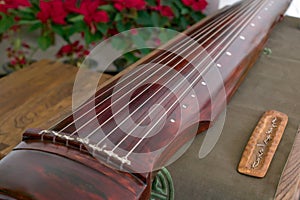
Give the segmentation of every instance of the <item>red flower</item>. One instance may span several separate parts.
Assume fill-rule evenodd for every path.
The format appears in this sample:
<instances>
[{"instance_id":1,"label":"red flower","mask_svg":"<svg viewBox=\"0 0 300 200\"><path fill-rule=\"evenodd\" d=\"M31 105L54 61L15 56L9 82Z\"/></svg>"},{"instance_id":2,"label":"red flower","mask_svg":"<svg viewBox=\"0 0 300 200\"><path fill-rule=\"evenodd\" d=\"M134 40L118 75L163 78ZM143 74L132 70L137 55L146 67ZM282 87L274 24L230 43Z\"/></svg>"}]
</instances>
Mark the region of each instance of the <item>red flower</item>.
<instances>
[{"instance_id":1,"label":"red flower","mask_svg":"<svg viewBox=\"0 0 300 200\"><path fill-rule=\"evenodd\" d=\"M197 11L201 11L205 9L207 5L207 1L205 0L182 0L182 2L184 5L192 7L193 10Z\"/></svg>"},{"instance_id":2,"label":"red flower","mask_svg":"<svg viewBox=\"0 0 300 200\"><path fill-rule=\"evenodd\" d=\"M169 6L161 6L160 5L159 10L161 14L162 15L168 17L174 17L174 14L172 10Z\"/></svg>"},{"instance_id":3,"label":"red flower","mask_svg":"<svg viewBox=\"0 0 300 200\"><path fill-rule=\"evenodd\" d=\"M58 57L68 56L72 55L76 53L79 57L83 57L84 55L88 55L89 53L89 51L85 49L84 49L83 45L80 45L79 41L76 41L73 43L62 46L56 55Z\"/></svg>"},{"instance_id":4,"label":"red flower","mask_svg":"<svg viewBox=\"0 0 300 200\"><path fill-rule=\"evenodd\" d=\"M161 0L157 0L157 6L150 7L151 9L155 11L159 11L160 12L162 16L171 17L169 18L174 17L174 14L171 8L172 7L161 5Z\"/></svg>"},{"instance_id":5,"label":"red flower","mask_svg":"<svg viewBox=\"0 0 300 200\"><path fill-rule=\"evenodd\" d=\"M87 50L83 50L85 51L82 51L78 53L78 57L83 57L89 55L90 52Z\"/></svg>"},{"instance_id":6,"label":"red flower","mask_svg":"<svg viewBox=\"0 0 300 200\"><path fill-rule=\"evenodd\" d=\"M138 10L144 9L146 5L146 4L145 0L115 0L114 6L117 10L122 11L123 9L130 8L134 8Z\"/></svg>"},{"instance_id":7,"label":"red flower","mask_svg":"<svg viewBox=\"0 0 300 200\"><path fill-rule=\"evenodd\" d=\"M64 20L68 13L67 12L64 7L63 2L64 1L58 0L51 0L47 1L45 0L41 0L40 3L40 7L41 11L37 13L37 18L41 20L44 24L45 23L50 19L55 23L60 24L66 24L65 20Z\"/></svg>"},{"instance_id":8,"label":"red flower","mask_svg":"<svg viewBox=\"0 0 300 200\"><path fill-rule=\"evenodd\" d=\"M27 49L30 49L30 45L28 43L22 42L21 46L22 44L22 48L23 47Z\"/></svg>"},{"instance_id":9,"label":"red flower","mask_svg":"<svg viewBox=\"0 0 300 200\"><path fill-rule=\"evenodd\" d=\"M25 65L26 63L26 58L24 57L17 57L13 58L10 62L10 64L14 66L15 65Z\"/></svg>"},{"instance_id":10,"label":"red flower","mask_svg":"<svg viewBox=\"0 0 300 200\"><path fill-rule=\"evenodd\" d=\"M26 60L25 57L22 57L18 59L19 63L19 64L23 65L26 64Z\"/></svg>"},{"instance_id":11,"label":"red flower","mask_svg":"<svg viewBox=\"0 0 300 200\"><path fill-rule=\"evenodd\" d=\"M16 59L12 59L10 62L11 65L16 65L18 61Z\"/></svg>"},{"instance_id":12,"label":"red flower","mask_svg":"<svg viewBox=\"0 0 300 200\"><path fill-rule=\"evenodd\" d=\"M192 8L196 11L202 11L206 8L207 4L208 3L204 0L200 0L202 1L195 2L192 6Z\"/></svg>"},{"instance_id":13,"label":"red flower","mask_svg":"<svg viewBox=\"0 0 300 200\"><path fill-rule=\"evenodd\" d=\"M191 6L194 2L196 0L182 0L182 3L187 6Z\"/></svg>"},{"instance_id":14,"label":"red flower","mask_svg":"<svg viewBox=\"0 0 300 200\"><path fill-rule=\"evenodd\" d=\"M70 0L65 3L67 9L73 12L81 14L84 16L84 20L88 25L90 28L92 33L95 33L96 31L96 27L95 23L97 23L101 22L105 23L109 21L109 17L107 13L105 11L99 10L98 11L98 7L106 3L100 0L85 0L80 3L79 7L77 7L77 0Z\"/></svg>"},{"instance_id":15,"label":"red flower","mask_svg":"<svg viewBox=\"0 0 300 200\"><path fill-rule=\"evenodd\" d=\"M0 0L0 12L8 13L7 12L7 10L10 9L16 9L20 7L28 7L32 5L30 4L29 0Z\"/></svg>"},{"instance_id":16,"label":"red flower","mask_svg":"<svg viewBox=\"0 0 300 200\"><path fill-rule=\"evenodd\" d=\"M70 0L66 2L66 6L70 11L82 14L84 17L84 21L88 24L90 25L93 22L99 23L100 22L108 22L109 20L108 14L104 11L98 10L98 7L104 4L105 3L99 0L85 0L80 3L79 7L76 6L77 2L77 0Z\"/></svg>"},{"instance_id":17,"label":"red flower","mask_svg":"<svg viewBox=\"0 0 300 200\"><path fill-rule=\"evenodd\" d=\"M62 46L56 55L57 57L61 57L67 55L72 55L73 51L73 44L70 44Z\"/></svg>"},{"instance_id":18,"label":"red flower","mask_svg":"<svg viewBox=\"0 0 300 200\"><path fill-rule=\"evenodd\" d=\"M107 36L111 36L115 35L119 33L117 29L116 28L112 28L107 31Z\"/></svg>"},{"instance_id":19,"label":"red flower","mask_svg":"<svg viewBox=\"0 0 300 200\"><path fill-rule=\"evenodd\" d=\"M10 31L11 30L15 32L17 32L20 28L22 26L18 25L12 25L14 26L10 27Z\"/></svg>"}]
</instances>

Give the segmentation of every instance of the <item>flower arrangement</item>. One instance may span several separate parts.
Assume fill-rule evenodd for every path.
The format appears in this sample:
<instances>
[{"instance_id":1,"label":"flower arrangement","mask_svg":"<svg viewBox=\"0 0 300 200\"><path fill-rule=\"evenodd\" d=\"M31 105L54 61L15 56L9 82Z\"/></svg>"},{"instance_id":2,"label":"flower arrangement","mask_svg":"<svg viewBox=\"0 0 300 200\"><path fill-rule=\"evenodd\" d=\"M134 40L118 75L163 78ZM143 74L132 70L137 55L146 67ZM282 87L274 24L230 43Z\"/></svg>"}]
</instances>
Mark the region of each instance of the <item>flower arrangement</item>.
<instances>
[{"instance_id":1,"label":"flower arrangement","mask_svg":"<svg viewBox=\"0 0 300 200\"><path fill-rule=\"evenodd\" d=\"M82 58L89 53L88 50L96 43L117 33L134 28L151 26L169 28L181 31L198 21L204 17L202 11L206 8L207 4L206 0L119 0L49 0L0 0L0 38L12 37L11 32L17 33L21 27L25 27L29 31L39 31L39 36L37 39L36 47L32 48L23 42L21 35L12 41L18 41L18 45L13 45L6 50L11 60L11 65L16 64L16 60L19 64L20 68L27 63L26 53L23 49L36 51L36 49L45 51L54 44L56 36L60 36L64 42L56 55L58 58L67 57L75 60L75 58ZM137 59L135 54L133 53L126 57L129 63ZM74 39L75 34L82 36L82 40ZM158 44L163 37L157 39Z\"/></svg>"}]
</instances>

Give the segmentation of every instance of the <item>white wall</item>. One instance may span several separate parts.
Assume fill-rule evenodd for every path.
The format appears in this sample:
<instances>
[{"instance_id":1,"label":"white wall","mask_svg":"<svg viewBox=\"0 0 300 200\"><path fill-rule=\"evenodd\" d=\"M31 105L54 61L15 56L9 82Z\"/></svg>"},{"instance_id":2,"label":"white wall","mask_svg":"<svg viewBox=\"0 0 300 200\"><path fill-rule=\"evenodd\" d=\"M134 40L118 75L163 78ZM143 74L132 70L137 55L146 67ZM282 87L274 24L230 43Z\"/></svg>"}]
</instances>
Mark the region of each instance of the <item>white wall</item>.
<instances>
[{"instance_id":1,"label":"white wall","mask_svg":"<svg viewBox=\"0 0 300 200\"><path fill-rule=\"evenodd\" d=\"M210 4L209 5L206 11L207 14L211 13L217 10L218 9L223 7L227 5L230 5L236 2L241 1L239 0L208 0L206 1ZM293 0L293 3L292 1L291 5L287 11L286 14L287 15L300 18L300 0Z\"/></svg>"},{"instance_id":2,"label":"white wall","mask_svg":"<svg viewBox=\"0 0 300 200\"><path fill-rule=\"evenodd\" d=\"M219 8L221 8L227 5L230 5L236 2L241 1L239 0L218 0L220 1L219 6ZM210 1L215 1L213 0L207 0Z\"/></svg>"},{"instance_id":3,"label":"white wall","mask_svg":"<svg viewBox=\"0 0 300 200\"><path fill-rule=\"evenodd\" d=\"M293 0L293 3L292 1L291 5L287 11L286 14L287 15L300 18L300 1L298 0Z\"/></svg>"}]
</instances>

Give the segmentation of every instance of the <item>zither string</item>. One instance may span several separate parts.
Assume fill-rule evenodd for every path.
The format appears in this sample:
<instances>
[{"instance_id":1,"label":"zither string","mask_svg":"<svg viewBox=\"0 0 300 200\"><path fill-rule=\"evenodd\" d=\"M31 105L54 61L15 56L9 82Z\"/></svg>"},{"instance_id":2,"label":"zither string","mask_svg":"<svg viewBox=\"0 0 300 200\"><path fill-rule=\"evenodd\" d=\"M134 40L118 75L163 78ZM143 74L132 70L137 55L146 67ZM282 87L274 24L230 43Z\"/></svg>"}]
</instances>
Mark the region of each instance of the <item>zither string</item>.
<instances>
[{"instance_id":1,"label":"zither string","mask_svg":"<svg viewBox=\"0 0 300 200\"><path fill-rule=\"evenodd\" d=\"M129 76L117 83L119 84L132 76L139 71L140 71L144 68L146 68L148 69L142 73L142 74L130 81L130 83L136 80L148 71L155 67L155 65L151 68L147 68L147 65L147 64L142 67L141 66L138 70L131 74L129 74ZM206 25L206 28L205 27L201 27L206 29L202 30L198 30L198 32L193 33L191 37L193 37L193 35L197 35L194 37L198 37L199 36L209 28L210 28L221 20L225 20L216 18L219 20L215 20ZM61 133L77 121L84 117L87 113L93 110L92 108L91 110L90 110L82 115L71 123L64 127L60 130L57 132ZM183 40L175 45L176 46L172 46L171 50L176 47L185 42L185 40L188 40L188 38L184 38L184 40ZM106 98L96 105L96 107L100 105L111 97L111 96L106 97ZM93 99L83 104L78 108L81 108L94 101L93 100ZM96 97L96 98L104 94L110 90L112 88L108 88L110 89L107 89ZM162 54L154 59L152 60L156 60L160 57L168 53L164 52L166 53ZM125 86L121 87L123 88L118 89L115 93L115 94L122 90ZM210 32L205 32L207 33L198 40L200 40L206 35ZM170 53L168 56L163 59L166 59L172 55ZM185 45L188 43L185 43L184 45L177 49L176 50L180 49ZM87 125L91 120L84 125L83 126ZM170 62L176 58L176 57L169 61ZM233 10L232 10L231 13L235 11ZM216 28L216 26L212 27L215 28ZM211 28L210 33L212 30ZM157 73L159 70L156 72Z\"/></svg>"},{"instance_id":2,"label":"zither string","mask_svg":"<svg viewBox=\"0 0 300 200\"><path fill-rule=\"evenodd\" d=\"M260 8L260 9L257 9L254 13L250 13L250 17L242 27L233 37L229 43L228 42L225 48L226 48L231 44L240 33L249 23L261 9L264 5L265 3L266 5L266 1L264 2L262 1L257 5L261 4L261 5L257 7ZM153 126L139 141L127 154L125 157L126 159L131 154L144 139L150 133L157 123L158 122L163 118L161 117ZM198 78L193 81L191 85L197 84L200 80L204 73L205 74L209 69L211 64L212 65L214 63L214 59L201 73ZM185 96L186 93L190 91L190 89L186 89L188 90L185 90L179 98L179 99ZM175 103L165 112L169 112L172 108L173 110L173 106L176 105L176 101ZM114 149L110 151L113 152L121 143L120 141L114 148ZM220 56L224 52L220 52L216 58ZM130 133L126 136L127 137L128 137ZM243 24L242 22L239 26ZM177 86L180 85L179 83ZM235 31L231 32L234 33L234 32ZM144 120L146 119L145 117Z\"/></svg>"},{"instance_id":3,"label":"zither string","mask_svg":"<svg viewBox=\"0 0 300 200\"><path fill-rule=\"evenodd\" d=\"M88 138L95 133L104 125L111 119L114 117L112 116L93 131L87 136L84 138ZM100 141L97 144L97 145L101 143L103 141L115 131L118 127L119 126L117 126ZM143 106L147 101L146 101L135 110L132 114L133 114ZM236 18L233 18L227 22L223 27L224 27ZM120 125L123 123L133 115L129 115ZM206 41L204 43L208 41L211 37L215 35L216 33L207 38ZM158 91L151 96L148 98L151 99ZM194 51L191 51L187 56L191 55ZM185 69L185 67L178 72L179 73ZM235 25L233 24L226 30L229 30L231 26ZM138 97L137 95L136 97L131 100L132 101ZM122 111L120 110L119 110L115 115ZM151 84L149 87L144 90L145 91L149 88L150 88ZM214 42L207 47L207 48L211 46ZM195 59L197 58L196 56L191 62ZM163 77L166 73L162 76L160 77ZM80 130L83 126L79 128ZM126 105L129 105L130 101L129 103ZM99 114L96 116L99 116L100 112ZM170 68L169 72L171 70ZM167 84L169 81L166 83Z\"/></svg>"}]
</instances>

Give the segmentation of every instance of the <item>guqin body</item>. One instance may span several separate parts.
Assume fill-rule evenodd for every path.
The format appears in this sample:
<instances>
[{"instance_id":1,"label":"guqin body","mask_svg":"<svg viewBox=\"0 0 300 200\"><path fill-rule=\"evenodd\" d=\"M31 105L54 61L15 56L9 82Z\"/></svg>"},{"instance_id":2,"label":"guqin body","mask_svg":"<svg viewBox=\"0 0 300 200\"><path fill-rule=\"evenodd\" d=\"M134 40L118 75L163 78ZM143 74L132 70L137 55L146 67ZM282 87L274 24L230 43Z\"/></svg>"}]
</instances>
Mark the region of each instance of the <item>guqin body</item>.
<instances>
[{"instance_id":1,"label":"guqin body","mask_svg":"<svg viewBox=\"0 0 300 200\"><path fill-rule=\"evenodd\" d=\"M93 139L85 140L76 133L76 128L73 123L75 115L84 116L95 104L86 104L78 109L75 114L67 118L49 130L29 130L24 133L23 140L15 149L0 162L0 199L17 199L30 200L37 199L41 200L52 199L58 200L73 199L149 199L151 190L151 182L155 174L154 170L163 165L173 156L175 152L193 137L192 130L197 129L198 133L207 129L222 111L224 103L228 102L259 55L273 27L282 17L291 0L248 0L223 10L193 26L184 32L204 48L199 50L192 46L185 47L184 42L180 36L168 44L169 50L176 45L182 45L189 53L189 59L184 59L169 52L157 50L137 63L132 68L139 70L140 65L155 60L163 65L172 59L167 65L178 72L186 79L194 93L187 92L186 87L180 88L175 92L156 84L138 87L129 99L135 98L129 105L130 112L135 113L132 117L138 123L151 123L147 117L151 105L157 104L162 100L161 106L165 108L165 123L156 135L142 138L132 136L119 129L112 115L111 105L113 102L110 96L115 85L125 74L120 75L107 84L96 93L96 102L95 113L101 113L92 124L82 131L88 136L94 131L98 129L97 124L103 125L102 129L111 142L116 144L121 142L121 148L132 153L141 153L145 154L137 160L120 152L111 151L110 146L90 144ZM214 77L208 75L212 62L224 81L225 95L221 95L222 86L217 84L213 87L213 91L209 91L209 86L215 83ZM200 56L193 64L188 61L200 55L204 49L210 58L210 62L204 62L196 71L197 63L202 62L204 58ZM141 75L143 70L139 74L142 80L152 78L152 82L160 78L161 72L155 75L156 69L149 74ZM169 144L158 156L149 153ZM162 81L173 80L172 74L166 73ZM189 125L177 133L180 123ZM91 116L88 115L79 123L86 124ZM126 90L121 91L119 97L126 97ZM150 119L155 122L161 116L155 115ZM133 169L139 169L146 166L144 172L138 172ZM123 84L131 84L129 79L124 79ZM137 134L149 133L148 128ZM197 109L193 107L196 99ZM126 73L129 77L133 70ZM110 160L112 164L106 163L105 160ZM171 84L176 85L176 80ZM113 130L114 134L108 135ZM123 104L117 105L121 108Z\"/></svg>"}]
</instances>

